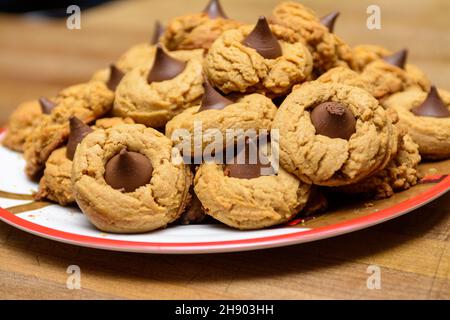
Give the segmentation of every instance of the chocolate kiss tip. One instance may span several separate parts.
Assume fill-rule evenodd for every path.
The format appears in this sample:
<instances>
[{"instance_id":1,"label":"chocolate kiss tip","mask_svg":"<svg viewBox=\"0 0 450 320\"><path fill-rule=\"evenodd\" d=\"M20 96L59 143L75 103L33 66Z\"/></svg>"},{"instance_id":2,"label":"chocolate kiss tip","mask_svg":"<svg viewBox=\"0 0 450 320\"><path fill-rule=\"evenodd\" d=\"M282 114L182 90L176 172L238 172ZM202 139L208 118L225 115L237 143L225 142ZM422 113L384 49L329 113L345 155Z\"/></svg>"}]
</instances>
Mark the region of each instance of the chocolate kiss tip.
<instances>
[{"instance_id":1,"label":"chocolate kiss tip","mask_svg":"<svg viewBox=\"0 0 450 320\"><path fill-rule=\"evenodd\" d=\"M150 42L153 46L154 45L158 43L160 38L166 29L164 27L159 20L156 20L155 23L153 31L153 35Z\"/></svg>"},{"instance_id":2,"label":"chocolate kiss tip","mask_svg":"<svg viewBox=\"0 0 450 320\"><path fill-rule=\"evenodd\" d=\"M211 85L206 78L203 85L204 89L204 94L202 100L201 105L197 112L200 112L206 110L212 110L210 109L220 110L233 103L234 102L223 96Z\"/></svg>"},{"instance_id":3,"label":"chocolate kiss tip","mask_svg":"<svg viewBox=\"0 0 450 320\"><path fill-rule=\"evenodd\" d=\"M326 102L320 104L313 109L310 116L312 123L316 130L316 134L327 136L331 138L339 138L348 140L356 130L356 119L349 109L345 106L336 102Z\"/></svg>"},{"instance_id":4,"label":"chocolate kiss tip","mask_svg":"<svg viewBox=\"0 0 450 320\"><path fill-rule=\"evenodd\" d=\"M333 33L334 31L335 23L340 14L340 12L336 11L334 12L332 12L327 15L322 17L320 20L321 24L328 28L329 32Z\"/></svg>"},{"instance_id":5,"label":"chocolate kiss tip","mask_svg":"<svg viewBox=\"0 0 450 320\"><path fill-rule=\"evenodd\" d=\"M66 156L69 160L73 160L77 146L84 138L86 136L93 131L92 129L78 118L73 116L69 119L70 131L66 151Z\"/></svg>"},{"instance_id":6,"label":"chocolate kiss tip","mask_svg":"<svg viewBox=\"0 0 450 320\"><path fill-rule=\"evenodd\" d=\"M210 0L209 2L203 11L205 13L212 19L221 18L228 19L221 5L219 0Z\"/></svg>"},{"instance_id":7,"label":"chocolate kiss tip","mask_svg":"<svg viewBox=\"0 0 450 320\"><path fill-rule=\"evenodd\" d=\"M387 56L383 58L384 61L390 64L398 67L402 69L404 69L407 59L408 54L408 50L407 49L403 49L391 55Z\"/></svg>"},{"instance_id":8,"label":"chocolate kiss tip","mask_svg":"<svg viewBox=\"0 0 450 320\"><path fill-rule=\"evenodd\" d=\"M175 59L168 55L163 48L161 44L156 44L156 50L155 57L152 68L148 74L147 81L149 84L153 82L159 82L172 79L181 73L185 68L186 62Z\"/></svg>"},{"instance_id":9,"label":"chocolate kiss tip","mask_svg":"<svg viewBox=\"0 0 450 320\"><path fill-rule=\"evenodd\" d=\"M39 100L40 107L43 114L50 114L52 110L56 105L57 104L50 100L45 97L40 97Z\"/></svg>"},{"instance_id":10,"label":"chocolate kiss tip","mask_svg":"<svg viewBox=\"0 0 450 320\"><path fill-rule=\"evenodd\" d=\"M248 47L255 49L260 55L267 59L274 59L282 55L282 50L280 45L277 39L273 34L265 17L261 16L258 21L254 28L247 37L243 40L243 44Z\"/></svg>"},{"instance_id":11,"label":"chocolate kiss tip","mask_svg":"<svg viewBox=\"0 0 450 320\"><path fill-rule=\"evenodd\" d=\"M418 116L432 117L439 118L445 118L450 117L450 111L448 107L442 99L439 94L437 88L433 85L430 90L426 98L421 105L410 110L412 113Z\"/></svg>"},{"instance_id":12,"label":"chocolate kiss tip","mask_svg":"<svg viewBox=\"0 0 450 320\"><path fill-rule=\"evenodd\" d=\"M117 87L124 75L124 73L114 65L112 63L110 66L110 75L108 81L106 85L111 91L115 91Z\"/></svg>"},{"instance_id":13,"label":"chocolate kiss tip","mask_svg":"<svg viewBox=\"0 0 450 320\"><path fill-rule=\"evenodd\" d=\"M225 165L224 170L225 175L229 177L237 178L242 179L251 179L259 177L262 175L262 168L267 168L271 167L270 163L268 164L262 164L259 155L259 151L258 152L257 160L255 164L250 164L250 146L253 146L253 149L259 150L257 146L257 140L251 139L253 140L247 139L242 147L237 153L232 163ZM239 155L243 152L245 152L245 163L243 164L236 163Z\"/></svg>"},{"instance_id":14,"label":"chocolate kiss tip","mask_svg":"<svg viewBox=\"0 0 450 320\"><path fill-rule=\"evenodd\" d=\"M126 192L134 192L136 189L149 183L152 177L153 169L151 162L146 156L136 152L130 152L123 148L122 150L108 161L105 167L105 174L104 176L105 180L112 188L122 190Z\"/></svg>"}]
</instances>

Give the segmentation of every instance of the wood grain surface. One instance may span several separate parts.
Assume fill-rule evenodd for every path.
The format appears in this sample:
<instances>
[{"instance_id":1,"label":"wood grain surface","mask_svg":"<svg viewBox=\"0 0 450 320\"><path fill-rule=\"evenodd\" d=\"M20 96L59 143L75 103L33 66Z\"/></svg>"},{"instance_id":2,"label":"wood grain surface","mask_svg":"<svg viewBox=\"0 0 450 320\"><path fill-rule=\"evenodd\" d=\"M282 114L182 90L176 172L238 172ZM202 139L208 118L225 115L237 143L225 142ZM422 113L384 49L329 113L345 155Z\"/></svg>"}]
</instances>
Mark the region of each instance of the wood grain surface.
<instances>
[{"instance_id":1,"label":"wood grain surface","mask_svg":"<svg viewBox=\"0 0 450 320\"><path fill-rule=\"evenodd\" d=\"M450 299L450 193L422 208L397 219L369 229L330 239L296 246L244 253L200 255L151 255L110 252L67 245L33 236L0 222L0 298L13 299L117 299L121 298L182 299L318 299L368 298L379 299ZM149 39L155 18L166 22L173 16L201 10L206 1L166 0L146 1L119 1L83 12L81 30L67 30L64 20L45 20L31 16L23 17L0 15L0 124L4 125L9 114L19 102L37 97L52 95L65 86L87 80L94 71L107 65L129 46ZM335 31L352 45L363 43L381 44L393 50L408 46L411 61L421 67L437 85L449 89L450 59L450 2L445 0L421 1L407 1L383 0L377 1L382 10L382 30L370 31L365 27L367 6L373 1L310 1L302 1L322 15L338 8L342 14ZM251 23L259 15L269 13L276 1L262 0L222 0L228 15ZM81 269L81 290L69 290L66 286L68 265L78 265ZM381 268L381 289L368 289L366 283L368 276L367 267L375 264Z\"/></svg>"}]
</instances>

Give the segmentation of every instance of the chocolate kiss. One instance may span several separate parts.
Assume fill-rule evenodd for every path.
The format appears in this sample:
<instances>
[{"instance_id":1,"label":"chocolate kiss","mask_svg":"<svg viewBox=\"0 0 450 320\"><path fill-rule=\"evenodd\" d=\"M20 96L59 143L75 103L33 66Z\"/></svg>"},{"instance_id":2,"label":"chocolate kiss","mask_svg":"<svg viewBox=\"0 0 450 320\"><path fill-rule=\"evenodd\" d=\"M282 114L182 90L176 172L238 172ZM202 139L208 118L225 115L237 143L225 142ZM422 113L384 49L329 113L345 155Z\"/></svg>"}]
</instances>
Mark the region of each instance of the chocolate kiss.
<instances>
[{"instance_id":1,"label":"chocolate kiss","mask_svg":"<svg viewBox=\"0 0 450 320\"><path fill-rule=\"evenodd\" d=\"M154 62L152 68L148 74L147 81L149 84L153 82L159 82L171 79L175 77L181 73L185 69L186 63L182 61L175 59L170 56L165 52L160 44L156 44L156 52Z\"/></svg>"},{"instance_id":2,"label":"chocolate kiss","mask_svg":"<svg viewBox=\"0 0 450 320\"><path fill-rule=\"evenodd\" d=\"M123 190L126 192L134 192L136 189L149 183L152 177L153 168L150 160L145 156L140 153L134 152L130 152L123 148L120 153L111 158L106 164L104 177L106 182L113 188Z\"/></svg>"},{"instance_id":3,"label":"chocolate kiss","mask_svg":"<svg viewBox=\"0 0 450 320\"><path fill-rule=\"evenodd\" d=\"M271 31L267 21L265 17L261 16L258 20L257 24L248 36L243 40L243 44L248 47L255 49L260 55L267 59L274 59L282 55L282 50L280 45L278 41Z\"/></svg>"},{"instance_id":4,"label":"chocolate kiss","mask_svg":"<svg viewBox=\"0 0 450 320\"><path fill-rule=\"evenodd\" d=\"M237 154L233 160L233 163L227 164L225 165L224 170L225 175L230 177L242 179L251 179L256 178L261 176L261 169L270 167L270 164L262 164L260 161L259 151L258 154L256 164L250 164L250 149L254 150L256 146L256 141L247 139L244 145L244 149L238 150ZM245 152L245 164L237 164L238 156L243 152Z\"/></svg>"},{"instance_id":5,"label":"chocolate kiss","mask_svg":"<svg viewBox=\"0 0 450 320\"><path fill-rule=\"evenodd\" d=\"M203 11L205 13L212 19L221 18L228 19L228 18L224 12L219 0L210 0L209 2Z\"/></svg>"},{"instance_id":6,"label":"chocolate kiss","mask_svg":"<svg viewBox=\"0 0 450 320\"><path fill-rule=\"evenodd\" d=\"M152 38L150 42L153 45L158 43L159 42L159 38L161 37L165 30L164 26L161 24L159 20L156 20L155 22L153 34Z\"/></svg>"},{"instance_id":7,"label":"chocolate kiss","mask_svg":"<svg viewBox=\"0 0 450 320\"><path fill-rule=\"evenodd\" d=\"M210 84L208 80L205 80L203 85L204 89L204 94L202 100L201 105L197 112L201 112L201 111L214 109L216 110L220 110L233 103L234 102L223 96Z\"/></svg>"},{"instance_id":8,"label":"chocolate kiss","mask_svg":"<svg viewBox=\"0 0 450 320\"><path fill-rule=\"evenodd\" d=\"M114 65L112 63L110 66L110 74L108 82L106 84L109 90L114 91L116 90L117 86L120 82L124 75L124 73Z\"/></svg>"},{"instance_id":9,"label":"chocolate kiss","mask_svg":"<svg viewBox=\"0 0 450 320\"><path fill-rule=\"evenodd\" d=\"M39 100L40 107L43 114L50 114L52 110L56 105L57 104L50 100L45 97L40 97Z\"/></svg>"},{"instance_id":10,"label":"chocolate kiss","mask_svg":"<svg viewBox=\"0 0 450 320\"><path fill-rule=\"evenodd\" d=\"M336 11L334 12L332 12L325 16L324 16L321 18L320 19L321 24L328 28L329 32L333 33L336 20L340 14L340 12Z\"/></svg>"},{"instance_id":11,"label":"chocolate kiss","mask_svg":"<svg viewBox=\"0 0 450 320\"><path fill-rule=\"evenodd\" d=\"M313 124L316 130L316 134L327 136L331 138L339 138L348 140L356 130L356 119L349 109L345 106L337 102L326 102L320 104L313 109L310 116L312 124Z\"/></svg>"},{"instance_id":12,"label":"chocolate kiss","mask_svg":"<svg viewBox=\"0 0 450 320\"><path fill-rule=\"evenodd\" d=\"M70 127L70 131L66 151L66 156L69 160L73 160L76 149L78 145L84 138L86 136L93 131L89 126L76 117L72 116L69 121Z\"/></svg>"},{"instance_id":13,"label":"chocolate kiss","mask_svg":"<svg viewBox=\"0 0 450 320\"><path fill-rule=\"evenodd\" d=\"M383 58L384 61L390 64L398 67L402 69L404 69L407 59L408 54L408 50L407 49L403 49L391 55L387 56Z\"/></svg>"},{"instance_id":14,"label":"chocolate kiss","mask_svg":"<svg viewBox=\"0 0 450 320\"><path fill-rule=\"evenodd\" d=\"M440 96L435 86L431 86L430 92L428 94L426 98L420 106L411 109L411 112L418 116L442 118L450 117L450 112L447 106Z\"/></svg>"}]
</instances>

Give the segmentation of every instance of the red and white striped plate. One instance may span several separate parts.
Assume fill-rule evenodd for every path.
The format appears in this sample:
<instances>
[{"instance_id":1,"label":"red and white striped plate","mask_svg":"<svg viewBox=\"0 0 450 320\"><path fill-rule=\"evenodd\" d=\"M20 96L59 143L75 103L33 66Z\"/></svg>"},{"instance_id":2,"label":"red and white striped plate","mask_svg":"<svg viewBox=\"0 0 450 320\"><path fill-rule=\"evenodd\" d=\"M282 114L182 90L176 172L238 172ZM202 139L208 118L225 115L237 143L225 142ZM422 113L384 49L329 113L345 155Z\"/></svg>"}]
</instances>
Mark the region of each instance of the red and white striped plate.
<instances>
[{"instance_id":1,"label":"red and white striped plate","mask_svg":"<svg viewBox=\"0 0 450 320\"><path fill-rule=\"evenodd\" d=\"M450 165L450 161L426 164L421 168L427 176L420 184L407 191L397 194L390 199L366 202L360 201L346 205L310 220L304 221L297 219L286 225L257 231L238 231L219 224L194 225L184 226L176 225L166 229L138 235L129 235L107 234L99 231L92 226L78 208L68 208L53 204L33 201L31 194L37 189L37 184L30 182L23 173L24 162L21 155L0 146L0 219L7 223L24 231L53 240L81 246L111 250L150 253L208 253L241 251L277 247L303 243L336 236L369 227L397 217L424 205L447 192L450 188Z\"/></svg>"}]
</instances>

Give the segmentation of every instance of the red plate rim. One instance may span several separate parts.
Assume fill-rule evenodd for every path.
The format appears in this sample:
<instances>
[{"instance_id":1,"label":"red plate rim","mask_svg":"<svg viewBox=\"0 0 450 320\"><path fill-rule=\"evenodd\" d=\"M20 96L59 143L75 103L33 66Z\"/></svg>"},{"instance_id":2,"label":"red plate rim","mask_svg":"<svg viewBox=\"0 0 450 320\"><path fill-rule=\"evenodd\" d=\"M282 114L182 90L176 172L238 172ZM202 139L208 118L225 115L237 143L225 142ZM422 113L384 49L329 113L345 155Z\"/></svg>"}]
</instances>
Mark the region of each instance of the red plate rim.
<instances>
[{"instance_id":1,"label":"red plate rim","mask_svg":"<svg viewBox=\"0 0 450 320\"><path fill-rule=\"evenodd\" d=\"M21 218L0 207L0 219L7 223L24 231L43 237L66 243L107 250L154 253L208 253L219 252L242 251L276 247L303 243L327 238L352 232L384 222L409 212L433 200L446 193L450 188L450 175L436 185L414 197L387 208L366 216L327 226L282 235L270 236L247 239L222 241L178 243L144 242L111 239L94 237L70 233L42 226Z\"/></svg>"}]
</instances>

